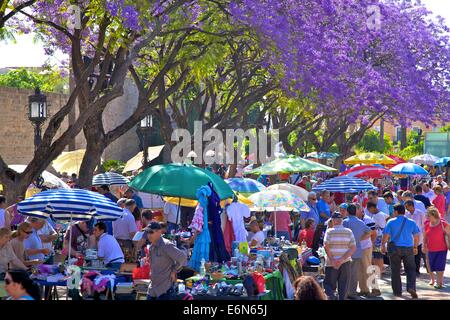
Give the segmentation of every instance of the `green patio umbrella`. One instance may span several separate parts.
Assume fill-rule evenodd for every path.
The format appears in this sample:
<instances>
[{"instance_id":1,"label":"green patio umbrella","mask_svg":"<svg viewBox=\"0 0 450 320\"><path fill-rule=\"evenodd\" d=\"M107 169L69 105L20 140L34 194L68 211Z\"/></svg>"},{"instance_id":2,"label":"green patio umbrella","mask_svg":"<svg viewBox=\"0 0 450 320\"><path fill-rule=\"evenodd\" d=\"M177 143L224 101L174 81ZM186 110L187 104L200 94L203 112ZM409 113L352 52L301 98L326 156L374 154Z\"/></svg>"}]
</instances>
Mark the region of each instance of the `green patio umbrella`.
<instances>
[{"instance_id":1,"label":"green patio umbrella","mask_svg":"<svg viewBox=\"0 0 450 320\"><path fill-rule=\"evenodd\" d=\"M276 159L257 168L248 172L248 174L267 175L271 175L281 173L313 172L328 172L337 171L337 169L328 166L295 156L289 156L285 157Z\"/></svg>"},{"instance_id":2,"label":"green patio umbrella","mask_svg":"<svg viewBox=\"0 0 450 320\"><path fill-rule=\"evenodd\" d=\"M129 184L130 187L143 192L164 196L184 198L197 200L196 192L201 187L211 182L213 185L214 189L221 199L233 198L234 194L232 190L226 182L219 176L208 170L203 169L193 165L172 163L170 164L156 165L148 168L133 179Z\"/></svg>"}]
</instances>

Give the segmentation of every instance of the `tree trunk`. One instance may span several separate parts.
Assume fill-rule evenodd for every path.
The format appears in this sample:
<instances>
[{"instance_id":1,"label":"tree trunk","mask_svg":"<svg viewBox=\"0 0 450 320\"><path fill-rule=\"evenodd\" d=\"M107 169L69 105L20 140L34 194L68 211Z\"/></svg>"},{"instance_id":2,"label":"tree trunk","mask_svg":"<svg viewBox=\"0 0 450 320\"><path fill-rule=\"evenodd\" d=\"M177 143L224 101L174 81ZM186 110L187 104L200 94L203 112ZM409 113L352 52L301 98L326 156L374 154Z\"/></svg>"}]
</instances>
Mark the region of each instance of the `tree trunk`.
<instances>
[{"instance_id":1,"label":"tree trunk","mask_svg":"<svg viewBox=\"0 0 450 320\"><path fill-rule=\"evenodd\" d=\"M380 133L379 131L380 137L380 148L382 153L384 153L384 147L385 149L384 142L384 121L381 117L380 122Z\"/></svg>"},{"instance_id":2,"label":"tree trunk","mask_svg":"<svg viewBox=\"0 0 450 320\"><path fill-rule=\"evenodd\" d=\"M80 187L84 188L88 187L92 185L92 179L95 170L101 161L101 157L106 147L102 119L102 113L98 114L87 122L83 130L87 142L86 149L86 153L84 157L80 168L79 179L78 183Z\"/></svg>"},{"instance_id":3,"label":"tree trunk","mask_svg":"<svg viewBox=\"0 0 450 320\"><path fill-rule=\"evenodd\" d=\"M402 126L401 129L400 146L401 151L402 149L406 148L407 144L407 131L406 127Z\"/></svg>"},{"instance_id":4,"label":"tree trunk","mask_svg":"<svg viewBox=\"0 0 450 320\"><path fill-rule=\"evenodd\" d=\"M27 189L29 185L27 182L20 178L20 175L11 173L13 171L9 171L8 177L1 177L0 181L4 188L3 193L6 198L7 207L15 203L16 203L18 197L20 196L24 197Z\"/></svg>"}]
</instances>

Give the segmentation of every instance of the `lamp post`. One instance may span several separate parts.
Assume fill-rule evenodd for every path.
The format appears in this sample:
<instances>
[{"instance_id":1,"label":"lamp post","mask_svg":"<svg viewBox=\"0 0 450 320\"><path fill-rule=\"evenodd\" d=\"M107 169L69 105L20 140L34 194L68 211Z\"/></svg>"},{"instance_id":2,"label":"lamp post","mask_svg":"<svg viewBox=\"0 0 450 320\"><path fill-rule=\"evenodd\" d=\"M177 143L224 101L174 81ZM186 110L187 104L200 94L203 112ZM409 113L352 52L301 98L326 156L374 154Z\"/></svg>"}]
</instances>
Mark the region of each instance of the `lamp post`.
<instances>
[{"instance_id":1,"label":"lamp post","mask_svg":"<svg viewBox=\"0 0 450 320\"><path fill-rule=\"evenodd\" d=\"M43 94L41 92L39 88L35 88L35 94L29 96L29 110L28 114L30 122L34 125L34 144L36 151L41 142L41 129L43 124L46 120L48 116L48 112L47 108L48 106L47 101L47 97Z\"/></svg>"},{"instance_id":2,"label":"lamp post","mask_svg":"<svg viewBox=\"0 0 450 320\"><path fill-rule=\"evenodd\" d=\"M153 120L152 115L147 115L146 117L139 122L137 130L138 135L140 139L143 153L143 159L142 163L144 169L147 168L148 164L148 141L152 130L153 124Z\"/></svg>"}]
</instances>

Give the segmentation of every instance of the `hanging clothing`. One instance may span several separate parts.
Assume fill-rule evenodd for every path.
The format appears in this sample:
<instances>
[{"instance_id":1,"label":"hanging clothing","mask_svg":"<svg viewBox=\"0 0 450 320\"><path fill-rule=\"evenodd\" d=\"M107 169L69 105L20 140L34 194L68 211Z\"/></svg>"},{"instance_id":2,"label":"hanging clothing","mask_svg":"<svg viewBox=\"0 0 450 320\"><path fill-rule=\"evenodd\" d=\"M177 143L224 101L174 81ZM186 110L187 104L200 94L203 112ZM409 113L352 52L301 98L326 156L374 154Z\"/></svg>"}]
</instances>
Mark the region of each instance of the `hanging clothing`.
<instances>
[{"instance_id":1,"label":"hanging clothing","mask_svg":"<svg viewBox=\"0 0 450 320\"><path fill-rule=\"evenodd\" d=\"M190 228L198 232L202 232L203 228L204 220L203 207L199 204L198 204L195 210L194 216L190 225Z\"/></svg>"},{"instance_id":2,"label":"hanging clothing","mask_svg":"<svg viewBox=\"0 0 450 320\"><path fill-rule=\"evenodd\" d=\"M209 228L204 228L202 227L202 231L198 234L195 240L194 245L193 251L189 265L193 270L199 271L202 259L209 262L209 256L211 239L209 231ZM208 204L208 196L211 195L212 189L208 186L202 186L197 190L196 195L199 201L199 205L203 208L202 217L203 215L203 226L208 225L208 216L207 212ZM196 212L196 213L200 214L200 211Z\"/></svg>"},{"instance_id":3,"label":"hanging clothing","mask_svg":"<svg viewBox=\"0 0 450 320\"><path fill-rule=\"evenodd\" d=\"M208 184L212 191L211 195L209 197L208 210L208 225L210 233L211 238L210 251L210 262L217 262L221 263L230 260L230 255L226 250L224 238L221 226L221 217L222 209L220 203L220 198L214 190L212 184Z\"/></svg>"},{"instance_id":4,"label":"hanging clothing","mask_svg":"<svg viewBox=\"0 0 450 320\"><path fill-rule=\"evenodd\" d=\"M227 214L228 218L232 223L236 241L242 242L246 242L248 234L246 228L245 230L244 218L250 218L250 210L248 206L244 204L236 202L232 202L226 209Z\"/></svg>"},{"instance_id":5,"label":"hanging clothing","mask_svg":"<svg viewBox=\"0 0 450 320\"><path fill-rule=\"evenodd\" d=\"M232 223L228 218L225 212L224 214L223 212L222 216L226 216L225 217L224 238L225 244L226 249L229 254L232 255L232 244L235 239L233 227Z\"/></svg>"}]
</instances>

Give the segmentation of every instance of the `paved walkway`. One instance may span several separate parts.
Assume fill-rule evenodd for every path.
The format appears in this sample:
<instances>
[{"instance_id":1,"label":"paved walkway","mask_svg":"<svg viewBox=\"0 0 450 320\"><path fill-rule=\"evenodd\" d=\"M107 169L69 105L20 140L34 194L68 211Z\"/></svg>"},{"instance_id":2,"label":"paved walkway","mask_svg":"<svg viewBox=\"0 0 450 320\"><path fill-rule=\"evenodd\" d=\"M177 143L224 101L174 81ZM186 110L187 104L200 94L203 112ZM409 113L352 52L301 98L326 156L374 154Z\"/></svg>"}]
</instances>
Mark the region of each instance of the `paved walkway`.
<instances>
[{"instance_id":1,"label":"paved walkway","mask_svg":"<svg viewBox=\"0 0 450 320\"><path fill-rule=\"evenodd\" d=\"M436 289L428 284L430 279L428 274L426 273L426 269L422 267L420 277L417 278L416 284L417 292L419 300L450 300L450 253L447 261L447 265L446 270L444 274L444 289ZM370 299L371 300L412 300L411 296L406 290L406 276L402 275L403 293L403 297L395 297L392 292L390 276L390 271L381 277L379 284L382 295L381 297Z\"/></svg>"}]
</instances>

